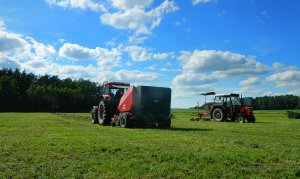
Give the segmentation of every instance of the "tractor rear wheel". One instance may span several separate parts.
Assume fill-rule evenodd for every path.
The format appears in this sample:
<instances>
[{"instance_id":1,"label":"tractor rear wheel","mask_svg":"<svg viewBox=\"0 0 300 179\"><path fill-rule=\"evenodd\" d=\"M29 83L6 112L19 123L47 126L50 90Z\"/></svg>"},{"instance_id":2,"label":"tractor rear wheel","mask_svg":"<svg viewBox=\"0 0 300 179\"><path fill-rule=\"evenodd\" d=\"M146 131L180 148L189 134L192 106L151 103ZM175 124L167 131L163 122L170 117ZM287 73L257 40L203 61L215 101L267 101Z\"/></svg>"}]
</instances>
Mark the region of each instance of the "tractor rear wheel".
<instances>
[{"instance_id":1,"label":"tractor rear wheel","mask_svg":"<svg viewBox=\"0 0 300 179\"><path fill-rule=\"evenodd\" d=\"M110 105L107 101L101 100L99 104L98 111L98 116L99 124L102 125L110 125L112 116L110 109Z\"/></svg>"},{"instance_id":2,"label":"tractor rear wheel","mask_svg":"<svg viewBox=\"0 0 300 179\"><path fill-rule=\"evenodd\" d=\"M256 119L255 119L254 115L250 115L247 119L248 122L251 123L255 123Z\"/></svg>"},{"instance_id":3,"label":"tractor rear wheel","mask_svg":"<svg viewBox=\"0 0 300 179\"><path fill-rule=\"evenodd\" d=\"M212 115L213 119L214 120L218 122L224 121L225 117L225 115L222 109L220 108L216 108L213 112L213 117Z\"/></svg>"},{"instance_id":4,"label":"tractor rear wheel","mask_svg":"<svg viewBox=\"0 0 300 179\"><path fill-rule=\"evenodd\" d=\"M98 124L99 120L98 122L98 107L93 107L92 112L91 110L92 120L93 125L94 124Z\"/></svg>"}]
</instances>

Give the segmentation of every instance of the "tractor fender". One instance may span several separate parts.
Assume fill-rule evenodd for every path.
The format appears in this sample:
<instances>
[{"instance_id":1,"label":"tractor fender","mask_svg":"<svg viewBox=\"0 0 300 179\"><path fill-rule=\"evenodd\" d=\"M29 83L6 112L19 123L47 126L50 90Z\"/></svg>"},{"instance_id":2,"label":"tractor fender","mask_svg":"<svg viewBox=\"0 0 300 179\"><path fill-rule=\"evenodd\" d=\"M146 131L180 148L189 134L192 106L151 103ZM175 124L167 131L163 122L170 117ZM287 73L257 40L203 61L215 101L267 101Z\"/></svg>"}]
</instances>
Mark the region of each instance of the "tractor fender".
<instances>
[{"instance_id":1,"label":"tractor fender","mask_svg":"<svg viewBox=\"0 0 300 179\"><path fill-rule=\"evenodd\" d=\"M110 100L111 98L111 96L109 95L102 95L100 100Z\"/></svg>"}]
</instances>

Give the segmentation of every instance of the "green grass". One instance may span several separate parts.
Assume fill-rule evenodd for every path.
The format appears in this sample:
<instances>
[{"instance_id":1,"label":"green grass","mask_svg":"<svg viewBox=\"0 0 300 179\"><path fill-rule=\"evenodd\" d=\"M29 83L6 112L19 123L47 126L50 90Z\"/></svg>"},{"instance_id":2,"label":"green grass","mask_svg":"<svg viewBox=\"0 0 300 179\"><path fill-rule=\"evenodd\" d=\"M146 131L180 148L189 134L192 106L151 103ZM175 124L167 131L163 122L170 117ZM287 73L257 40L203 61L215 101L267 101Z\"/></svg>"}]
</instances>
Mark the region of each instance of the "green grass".
<instances>
[{"instance_id":1,"label":"green grass","mask_svg":"<svg viewBox=\"0 0 300 179\"><path fill-rule=\"evenodd\" d=\"M107 127L91 124L89 120L89 114L61 114L39 113L0 113L0 178L31 178L35 177L66 178L155 178L159 177L168 178L231 178L235 177L258 178L264 177L271 178L295 178L300 176L300 120L288 119L284 111L255 111L257 123L233 123L225 122L221 123L202 121L189 121L190 117L194 117L196 110L181 110L177 109L172 112L176 117L172 122L172 129L130 129Z\"/></svg>"}]
</instances>

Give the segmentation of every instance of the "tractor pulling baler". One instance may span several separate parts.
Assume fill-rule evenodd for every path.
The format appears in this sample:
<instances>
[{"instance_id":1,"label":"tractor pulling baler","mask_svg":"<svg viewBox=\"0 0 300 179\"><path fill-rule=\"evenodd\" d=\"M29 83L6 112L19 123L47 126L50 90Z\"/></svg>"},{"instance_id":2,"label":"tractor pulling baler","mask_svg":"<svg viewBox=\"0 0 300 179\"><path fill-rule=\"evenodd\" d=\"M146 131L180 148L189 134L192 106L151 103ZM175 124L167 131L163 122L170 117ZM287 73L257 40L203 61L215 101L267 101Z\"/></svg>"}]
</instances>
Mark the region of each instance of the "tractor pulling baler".
<instances>
[{"instance_id":1,"label":"tractor pulling baler","mask_svg":"<svg viewBox=\"0 0 300 179\"><path fill-rule=\"evenodd\" d=\"M225 121L234 122L243 122L248 121L246 122L254 123L256 119L253 113L252 101L251 98L243 98L238 94L230 93L232 94L226 94L218 95L217 96L215 92L208 92L199 94L205 96L205 102L204 106L206 110L205 112L199 112L199 105L198 108L198 114L199 118L197 119L192 118L191 120L198 120L202 118L206 118L219 122ZM206 103L206 96L210 96L208 95L215 95L214 101L211 103Z\"/></svg>"},{"instance_id":2,"label":"tractor pulling baler","mask_svg":"<svg viewBox=\"0 0 300 179\"><path fill-rule=\"evenodd\" d=\"M93 106L91 113L92 115L92 123L97 124L104 125L121 126L126 128L133 127L149 126L151 127L155 126L162 127L170 127L171 123L170 113L171 95L171 89L162 87L142 86L131 86L127 83L115 82L105 82L99 89L97 96L98 101L100 101L98 106Z\"/></svg>"}]
</instances>

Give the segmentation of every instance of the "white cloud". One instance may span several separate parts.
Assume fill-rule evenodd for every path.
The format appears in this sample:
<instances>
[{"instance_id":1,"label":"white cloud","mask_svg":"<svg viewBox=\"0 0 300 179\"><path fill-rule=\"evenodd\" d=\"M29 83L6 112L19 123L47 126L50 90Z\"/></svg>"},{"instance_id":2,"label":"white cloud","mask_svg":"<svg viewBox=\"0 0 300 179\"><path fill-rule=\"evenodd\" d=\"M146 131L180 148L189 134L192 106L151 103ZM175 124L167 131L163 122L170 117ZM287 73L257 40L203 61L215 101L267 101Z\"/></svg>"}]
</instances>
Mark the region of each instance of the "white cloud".
<instances>
[{"instance_id":1,"label":"white cloud","mask_svg":"<svg viewBox=\"0 0 300 179\"><path fill-rule=\"evenodd\" d=\"M20 68L20 62L14 58L6 56L4 56L0 55L0 67L3 68L1 67L9 68L13 69Z\"/></svg>"},{"instance_id":2,"label":"white cloud","mask_svg":"<svg viewBox=\"0 0 300 179\"><path fill-rule=\"evenodd\" d=\"M42 43L36 41L32 38L29 37L28 39L32 42L32 48L34 49L34 53L36 57L43 58L53 57L56 56L57 53L54 47L50 45L46 45Z\"/></svg>"},{"instance_id":3,"label":"white cloud","mask_svg":"<svg viewBox=\"0 0 300 179\"><path fill-rule=\"evenodd\" d=\"M275 82L277 87L287 88L292 87L300 87L300 71L286 71L282 72L276 73L272 75L267 77L266 80L268 81Z\"/></svg>"},{"instance_id":4,"label":"white cloud","mask_svg":"<svg viewBox=\"0 0 300 179\"><path fill-rule=\"evenodd\" d=\"M30 55L31 46L22 36L18 34L10 33L4 31L0 31L0 55L5 56L14 56L17 58L23 58Z\"/></svg>"},{"instance_id":5,"label":"white cloud","mask_svg":"<svg viewBox=\"0 0 300 179\"><path fill-rule=\"evenodd\" d=\"M118 81L122 81L134 83L138 83L143 82L141 83L147 82L151 82L159 80L160 75L156 73L146 73L142 71L136 70L131 71L127 70L121 70L116 72L115 71L115 76Z\"/></svg>"},{"instance_id":6,"label":"white cloud","mask_svg":"<svg viewBox=\"0 0 300 179\"><path fill-rule=\"evenodd\" d=\"M112 0L112 4L118 11L113 13L109 12L103 14L100 18L102 23L106 24L118 29L129 30L133 31L136 34L140 34L147 35L151 34L151 31L159 25L164 15L177 10L178 8L173 1L166 0L157 7L153 9L145 10L154 2L151 0L143 1L139 0L137 1L133 1L125 0L127 1Z\"/></svg>"},{"instance_id":7,"label":"white cloud","mask_svg":"<svg viewBox=\"0 0 300 179\"><path fill-rule=\"evenodd\" d=\"M208 3L211 2L215 2L218 0L192 0L193 5L202 4Z\"/></svg>"},{"instance_id":8,"label":"white cloud","mask_svg":"<svg viewBox=\"0 0 300 179\"><path fill-rule=\"evenodd\" d=\"M119 9L126 10L134 8L144 8L150 6L153 2L153 0L133 0L135 1L131 0L110 0L112 4L114 7Z\"/></svg>"},{"instance_id":9,"label":"white cloud","mask_svg":"<svg viewBox=\"0 0 300 179\"><path fill-rule=\"evenodd\" d=\"M128 38L128 42L134 44L141 44L145 42L148 38L147 36L138 37L136 36L131 36Z\"/></svg>"},{"instance_id":10,"label":"white cloud","mask_svg":"<svg viewBox=\"0 0 300 179\"><path fill-rule=\"evenodd\" d=\"M88 9L95 11L100 11L105 12L107 11L104 5L100 3L97 3L91 0L45 0L46 2L47 3L52 6L59 6L65 8L77 8L85 10Z\"/></svg>"},{"instance_id":11,"label":"white cloud","mask_svg":"<svg viewBox=\"0 0 300 179\"><path fill-rule=\"evenodd\" d=\"M288 93L290 94L300 96L300 89L295 90Z\"/></svg>"},{"instance_id":12,"label":"white cloud","mask_svg":"<svg viewBox=\"0 0 300 179\"><path fill-rule=\"evenodd\" d=\"M179 75L174 78L171 83L172 84L172 88L175 96L189 96L198 94L201 91L207 91L212 88L214 83L218 80L210 76L203 74L197 74L185 73L180 75Z\"/></svg>"},{"instance_id":13,"label":"white cloud","mask_svg":"<svg viewBox=\"0 0 300 179\"><path fill-rule=\"evenodd\" d=\"M60 49L58 54L62 57L73 60L78 60L93 59L97 60L99 67L104 68L112 68L118 66L120 61L120 53L119 49L115 48L114 48L110 50L104 48L96 47L95 49L91 49L86 47L81 46L77 44L65 43Z\"/></svg>"},{"instance_id":14,"label":"white cloud","mask_svg":"<svg viewBox=\"0 0 300 179\"><path fill-rule=\"evenodd\" d=\"M153 54L153 58L159 60L164 60L168 58L174 58L174 54L172 53L155 53L157 54Z\"/></svg>"},{"instance_id":15,"label":"white cloud","mask_svg":"<svg viewBox=\"0 0 300 179\"><path fill-rule=\"evenodd\" d=\"M174 53L170 52L171 53L153 53L151 49L146 48L138 46L128 46L124 48L125 53L126 52L129 53L130 57L135 61L139 61L140 62L154 59L155 60L164 60L168 58L175 58L175 57Z\"/></svg>"},{"instance_id":16,"label":"white cloud","mask_svg":"<svg viewBox=\"0 0 300 179\"><path fill-rule=\"evenodd\" d=\"M67 58L73 60L77 60L92 59L96 59L99 54L99 52L95 49L90 49L86 47L83 47L77 44L66 43L60 48L59 53L59 55L62 57Z\"/></svg>"},{"instance_id":17,"label":"white cloud","mask_svg":"<svg viewBox=\"0 0 300 179\"><path fill-rule=\"evenodd\" d=\"M146 61L151 59L152 53L147 49L142 47L136 46L127 46L124 50L129 53L129 54L132 59L132 60L137 61Z\"/></svg>"},{"instance_id":18,"label":"white cloud","mask_svg":"<svg viewBox=\"0 0 300 179\"><path fill-rule=\"evenodd\" d=\"M294 71L298 68L295 66L287 66L283 64L276 62L272 64L272 68L276 71L274 72L290 71Z\"/></svg>"},{"instance_id":19,"label":"white cloud","mask_svg":"<svg viewBox=\"0 0 300 179\"><path fill-rule=\"evenodd\" d=\"M233 77L243 75L249 76L263 74L268 72L269 68L268 66L260 63L256 61L255 57L251 57L230 52L226 51L205 50L199 51L201 50L195 50L194 52L190 52L182 51L178 59L183 65L183 71L190 73L199 73L212 72L213 76L220 77Z\"/></svg>"},{"instance_id":20,"label":"white cloud","mask_svg":"<svg viewBox=\"0 0 300 179\"><path fill-rule=\"evenodd\" d=\"M208 91L213 88L219 78L231 78L245 76L253 76L263 74L268 72L269 67L260 63L256 61L255 57L247 57L247 56L225 51L203 50L196 50L192 52L186 51L180 52L180 57L179 55L178 60L182 65L182 74L175 77L172 81L172 86L178 96L182 96L188 94L196 94L199 90L204 89L201 91ZM259 82L254 78L250 78L241 83L242 85L251 84L253 85ZM191 90L187 94L186 90ZM186 88L189 87L190 89Z\"/></svg>"},{"instance_id":21,"label":"white cloud","mask_svg":"<svg viewBox=\"0 0 300 179\"><path fill-rule=\"evenodd\" d=\"M240 85L243 86L252 86L259 85L261 82L259 78L255 77L251 77L247 79L240 82Z\"/></svg>"}]
</instances>

